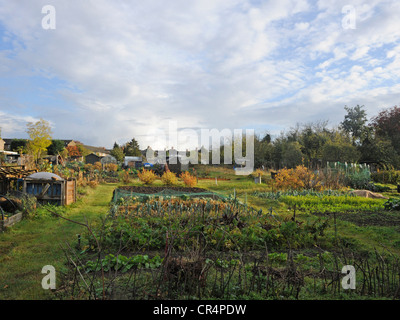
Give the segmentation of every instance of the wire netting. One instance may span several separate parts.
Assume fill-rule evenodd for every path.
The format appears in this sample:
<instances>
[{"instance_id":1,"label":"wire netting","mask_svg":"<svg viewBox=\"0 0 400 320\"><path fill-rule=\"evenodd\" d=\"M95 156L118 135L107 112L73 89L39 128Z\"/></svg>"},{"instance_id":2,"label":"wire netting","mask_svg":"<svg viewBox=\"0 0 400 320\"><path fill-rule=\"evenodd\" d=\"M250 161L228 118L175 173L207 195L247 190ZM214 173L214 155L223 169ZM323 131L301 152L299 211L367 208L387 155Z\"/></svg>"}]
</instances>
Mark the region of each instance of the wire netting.
<instances>
[{"instance_id":1,"label":"wire netting","mask_svg":"<svg viewBox=\"0 0 400 320\"><path fill-rule=\"evenodd\" d=\"M214 192L209 191L199 192L190 192L175 190L167 188L155 193L143 193L135 192L118 188L114 190L112 200L114 203L121 199L135 198L144 199L155 197L164 198L170 198L177 197L189 199L189 198L202 197L216 199L229 199L225 196Z\"/></svg>"}]
</instances>

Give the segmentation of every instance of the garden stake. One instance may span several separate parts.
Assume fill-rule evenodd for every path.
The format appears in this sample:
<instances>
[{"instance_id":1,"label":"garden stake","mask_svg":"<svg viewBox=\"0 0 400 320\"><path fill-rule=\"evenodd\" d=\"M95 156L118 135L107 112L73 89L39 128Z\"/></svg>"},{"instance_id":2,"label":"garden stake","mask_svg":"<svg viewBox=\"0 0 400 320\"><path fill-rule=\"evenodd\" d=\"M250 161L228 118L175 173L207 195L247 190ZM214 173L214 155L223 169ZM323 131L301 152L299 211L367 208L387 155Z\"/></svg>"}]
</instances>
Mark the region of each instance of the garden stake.
<instances>
[{"instance_id":1,"label":"garden stake","mask_svg":"<svg viewBox=\"0 0 400 320\"><path fill-rule=\"evenodd\" d=\"M337 244L337 232L336 217L336 212L334 212L334 220L335 234L335 241Z\"/></svg>"}]
</instances>

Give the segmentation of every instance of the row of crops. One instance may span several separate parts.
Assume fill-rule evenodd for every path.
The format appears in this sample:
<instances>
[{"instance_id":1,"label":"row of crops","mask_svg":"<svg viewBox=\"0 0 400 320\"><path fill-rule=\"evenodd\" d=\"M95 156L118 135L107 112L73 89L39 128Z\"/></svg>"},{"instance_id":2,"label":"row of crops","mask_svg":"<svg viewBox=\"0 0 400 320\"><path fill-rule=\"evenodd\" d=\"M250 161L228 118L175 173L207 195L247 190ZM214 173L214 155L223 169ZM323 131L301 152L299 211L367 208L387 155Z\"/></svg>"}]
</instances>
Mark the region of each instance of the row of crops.
<instances>
[{"instance_id":1,"label":"row of crops","mask_svg":"<svg viewBox=\"0 0 400 320\"><path fill-rule=\"evenodd\" d=\"M64 290L71 296L85 298L150 299L277 299L308 298L314 296L341 294L340 279L336 276L345 262L355 258L351 251L351 241L328 231L332 220L326 216L299 222L290 218L282 218L253 208L235 199L179 196L175 197L150 197L125 198L111 203L109 215L90 228L80 241L77 248L66 248L66 254L70 263L64 279ZM388 294L395 291L399 268L397 261L392 259L392 282L387 282ZM358 294L374 294L367 285ZM346 250L336 250L341 244Z\"/></svg>"}]
</instances>

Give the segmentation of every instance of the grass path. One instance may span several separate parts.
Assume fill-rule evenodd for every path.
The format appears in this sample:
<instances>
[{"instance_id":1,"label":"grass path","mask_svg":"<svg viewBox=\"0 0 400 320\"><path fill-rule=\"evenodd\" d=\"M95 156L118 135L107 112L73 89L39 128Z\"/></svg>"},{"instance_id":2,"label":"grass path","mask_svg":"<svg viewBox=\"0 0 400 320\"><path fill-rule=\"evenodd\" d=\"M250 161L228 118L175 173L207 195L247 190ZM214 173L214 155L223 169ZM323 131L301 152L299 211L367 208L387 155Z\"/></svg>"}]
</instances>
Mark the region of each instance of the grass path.
<instances>
[{"instance_id":1,"label":"grass path","mask_svg":"<svg viewBox=\"0 0 400 320\"><path fill-rule=\"evenodd\" d=\"M41 287L41 281L45 275L40 272L44 265L53 265L57 271L63 268L64 256L61 246L66 241L74 240L76 235L85 231L84 227L59 218L43 218L45 219L24 220L0 235L0 300L12 300L51 299L53 295ZM89 189L87 195L76 203L68 207L66 217L73 220L84 222L86 218L89 222L108 212L108 205L116 184L103 184L94 189Z\"/></svg>"}]
</instances>

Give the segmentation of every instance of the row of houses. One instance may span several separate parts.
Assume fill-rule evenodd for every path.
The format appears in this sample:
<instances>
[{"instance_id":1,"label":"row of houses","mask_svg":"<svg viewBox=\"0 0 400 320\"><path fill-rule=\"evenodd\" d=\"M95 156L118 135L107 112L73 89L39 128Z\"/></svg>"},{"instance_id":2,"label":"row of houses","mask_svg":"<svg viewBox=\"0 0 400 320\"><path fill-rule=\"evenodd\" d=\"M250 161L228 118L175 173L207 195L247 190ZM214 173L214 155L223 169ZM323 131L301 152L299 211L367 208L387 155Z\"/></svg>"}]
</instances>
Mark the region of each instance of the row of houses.
<instances>
[{"instance_id":1,"label":"row of houses","mask_svg":"<svg viewBox=\"0 0 400 320\"><path fill-rule=\"evenodd\" d=\"M65 148L76 147L81 145L92 153L84 157L80 156L74 157L79 161L85 161L85 163L92 164L99 162L103 165L111 163L117 163L117 160L110 154L111 150L101 147L96 147L84 144L77 140L68 139L70 140L62 140ZM169 150L164 150L167 155L166 159L163 161L155 163L162 166L166 166L172 171L188 170L187 165L182 165L177 151L172 148ZM4 153L7 162L13 163L21 165L22 159L21 155L17 152L10 151L13 139L0 139L0 152ZM142 156L125 156L123 164L124 167L139 168L143 166L152 166L149 164L144 162L148 150L152 151L150 147L141 151ZM59 164L62 159L58 156L50 155L45 157L53 164ZM204 151L202 146L201 150L195 150L200 154Z\"/></svg>"}]
</instances>

